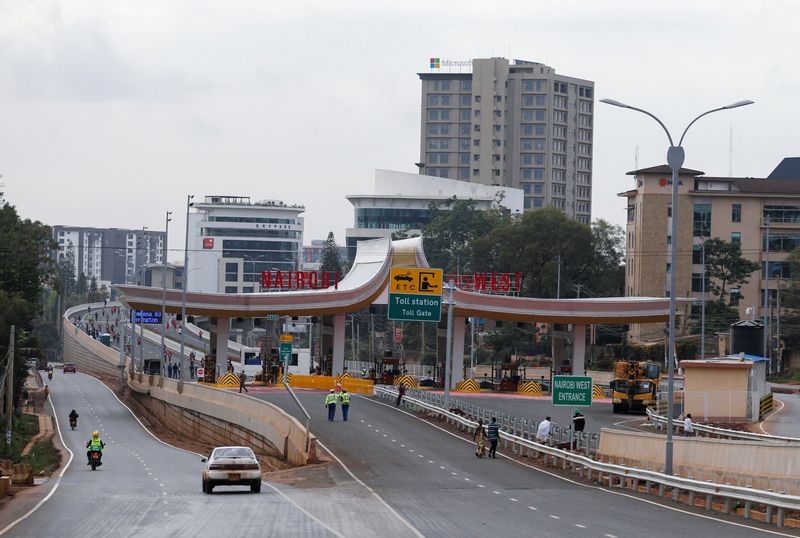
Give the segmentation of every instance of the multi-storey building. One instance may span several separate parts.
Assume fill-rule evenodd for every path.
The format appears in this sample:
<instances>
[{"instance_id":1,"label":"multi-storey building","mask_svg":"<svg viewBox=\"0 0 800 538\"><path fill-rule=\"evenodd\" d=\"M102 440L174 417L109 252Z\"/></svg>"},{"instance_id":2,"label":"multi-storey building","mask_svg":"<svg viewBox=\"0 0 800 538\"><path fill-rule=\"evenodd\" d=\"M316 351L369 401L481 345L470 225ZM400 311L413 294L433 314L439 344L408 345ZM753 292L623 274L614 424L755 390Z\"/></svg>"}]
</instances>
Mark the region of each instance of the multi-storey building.
<instances>
[{"instance_id":1,"label":"multi-storey building","mask_svg":"<svg viewBox=\"0 0 800 538\"><path fill-rule=\"evenodd\" d=\"M790 277L790 267L786 260L790 252L800 246L800 159L785 159L768 178L708 177L698 170L682 169L679 174L678 215L678 238L671 238L671 170L665 165L632 171L634 188L618 195L627 199L626 256L626 296L666 296L670 294L668 275L672 268L669 261L670 241L677 240L678 255L676 262L677 295L683 297L692 296L702 300L703 278L703 242L710 237L741 243L742 257L760 263L761 269L753 273L746 284L728 289L732 304L738 305L740 317L744 318L748 307L760 320L763 314L764 269L768 261L767 278L771 308L776 297L780 279ZM664 324L632 325L629 337L635 341L664 338ZM699 303L693 308L698 316ZM707 300L714 299L707 293Z\"/></svg>"},{"instance_id":2,"label":"multi-storey building","mask_svg":"<svg viewBox=\"0 0 800 538\"><path fill-rule=\"evenodd\" d=\"M354 227L346 230L347 257L353 261L358 241L391 236L393 232L405 232L412 236L421 234L422 227L430 222L431 214L429 207L432 202L443 202L454 199L473 200L477 209L486 210L496 203L507 209L513 214L521 213L523 206L523 192L519 189L484 185L417 174L377 169L375 173L374 192L370 194L348 195L347 199L354 207ZM445 205L441 208L446 211L449 207Z\"/></svg>"},{"instance_id":3,"label":"multi-storey building","mask_svg":"<svg viewBox=\"0 0 800 538\"><path fill-rule=\"evenodd\" d=\"M189 232L188 265L184 279L188 291L231 293L248 293L259 292L262 271L292 271L300 269L304 222L300 215L306 210L303 206L286 204L281 201L271 200L251 202L250 197L224 196L206 196L204 202L195 202L189 216Z\"/></svg>"},{"instance_id":4,"label":"multi-storey building","mask_svg":"<svg viewBox=\"0 0 800 538\"><path fill-rule=\"evenodd\" d=\"M524 193L524 210L533 210L547 206L557 207L576 220L588 224L591 218L594 82L556 74L555 69L537 62L499 58L472 59L472 73L444 73L432 66L432 72L418 74L422 82L420 173L446 178L522 189Z\"/></svg>"},{"instance_id":5,"label":"multi-storey building","mask_svg":"<svg viewBox=\"0 0 800 538\"><path fill-rule=\"evenodd\" d=\"M153 263L162 263L165 252L166 232L143 229L136 230L112 228L79 227L58 225L53 227L53 237L58 245L57 255L60 259L72 247L75 259L75 275L83 274L89 279L95 278L100 282L108 284L142 284L142 269L145 265Z\"/></svg>"}]
</instances>

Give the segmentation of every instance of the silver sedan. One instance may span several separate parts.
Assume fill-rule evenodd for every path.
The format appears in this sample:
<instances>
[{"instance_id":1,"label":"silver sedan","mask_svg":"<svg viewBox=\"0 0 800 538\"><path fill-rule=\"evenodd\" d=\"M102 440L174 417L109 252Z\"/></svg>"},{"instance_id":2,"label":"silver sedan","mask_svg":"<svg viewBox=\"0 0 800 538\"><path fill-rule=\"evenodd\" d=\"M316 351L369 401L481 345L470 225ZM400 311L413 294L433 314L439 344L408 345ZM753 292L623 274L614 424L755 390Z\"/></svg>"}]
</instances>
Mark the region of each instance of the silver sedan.
<instances>
[{"instance_id":1,"label":"silver sedan","mask_svg":"<svg viewBox=\"0 0 800 538\"><path fill-rule=\"evenodd\" d=\"M202 492L211 494L215 486L224 485L249 485L252 493L259 493L261 489L261 470L259 461L253 452L249 447L237 446L219 447L214 449L209 457L202 460L206 464L202 474Z\"/></svg>"}]
</instances>

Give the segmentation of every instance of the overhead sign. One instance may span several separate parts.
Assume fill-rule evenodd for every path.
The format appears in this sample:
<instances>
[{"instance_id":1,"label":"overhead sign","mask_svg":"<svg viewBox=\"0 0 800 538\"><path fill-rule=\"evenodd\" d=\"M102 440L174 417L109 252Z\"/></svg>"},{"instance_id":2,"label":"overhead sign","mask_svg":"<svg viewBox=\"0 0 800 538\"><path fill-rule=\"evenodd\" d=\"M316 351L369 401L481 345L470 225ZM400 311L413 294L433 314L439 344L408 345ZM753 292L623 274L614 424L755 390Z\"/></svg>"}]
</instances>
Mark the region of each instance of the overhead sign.
<instances>
[{"instance_id":1,"label":"overhead sign","mask_svg":"<svg viewBox=\"0 0 800 538\"><path fill-rule=\"evenodd\" d=\"M143 324L155 324L157 325L162 323L162 311L146 311L130 310L130 320L132 323Z\"/></svg>"},{"instance_id":2,"label":"overhead sign","mask_svg":"<svg viewBox=\"0 0 800 538\"><path fill-rule=\"evenodd\" d=\"M509 294L518 293L521 291L524 278L524 274L520 272L512 273L501 273L493 272L491 273L481 273L463 274L455 275L449 274L444 277L447 282L454 283L459 289L483 293L500 294Z\"/></svg>"},{"instance_id":3,"label":"overhead sign","mask_svg":"<svg viewBox=\"0 0 800 538\"><path fill-rule=\"evenodd\" d=\"M283 362L285 370L287 368L291 360L292 352L292 336L288 334L281 334L279 338L280 343L279 346L279 353L281 362Z\"/></svg>"},{"instance_id":4,"label":"overhead sign","mask_svg":"<svg viewBox=\"0 0 800 538\"><path fill-rule=\"evenodd\" d=\"M592 389L593 385L592 378L587 376L567 376L557 375L553 377L552 396L552 401L553 405L571 406L591 406L592 402Z\"/></svg>"},{"instance_id":5,"label":"overhead sign","mask_svg":"<svg viewBox=\"0 0 800 538\"><path fill-rule=\"evenodd\" d=\"M317 289L325 289L332 286L338 290L339 276L338 272L316 271L262 271L261 276L261 290L294 290Z\"/></svg>"},{"instance_id":6,"label":"overhead sign","mask_svg":"<svg viewBox=\"0 0 800 538\"><path fill-rule=\"evenodd\" d=\"M441 316L442 270L426 268L392 268L390 272L388 320L419 321L440 322Z\"/></svg>"}]
</instances>

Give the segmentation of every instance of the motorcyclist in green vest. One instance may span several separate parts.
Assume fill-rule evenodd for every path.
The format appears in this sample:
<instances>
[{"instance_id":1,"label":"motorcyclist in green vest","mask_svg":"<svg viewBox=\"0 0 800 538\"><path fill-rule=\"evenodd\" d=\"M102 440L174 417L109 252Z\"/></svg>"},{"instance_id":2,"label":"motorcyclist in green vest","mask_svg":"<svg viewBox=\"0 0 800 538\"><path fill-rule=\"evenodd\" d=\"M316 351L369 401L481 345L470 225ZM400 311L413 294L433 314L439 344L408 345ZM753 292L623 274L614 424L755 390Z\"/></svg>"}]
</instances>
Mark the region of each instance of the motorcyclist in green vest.
<instances>
[{"instance_id":1,"label":"motorcyclist in green vest","mask_svg":"<svg viewBox=\"0 0 800 538\"><path fill-rule=\"evenodd\" d=\"M342 413L343 417L343 421L348 421L348 416L350 400L351 395L346 389L342 389L339 398L341 402Z\"/></svg>"},{"instance_id":2,"label":"motorcyclist in green vest","mask_svg":"<svg viewBox=\"0 0 800 538\"><path fill-rule=\"evenodd\" d=\"M95 430L92 434L92 437L86 445L87 449L87 465L91 465L91 456L92 452L98 451L102 453L102 451L105 445L99 436L99 432ZM100 462L99 465L103 465Z\"/></svg>"},{"instance_id":3,"label":"motorcyclist in green vest","mask_svg":"<svg viewBox=\"0 0 800 538\"><path fill-rule=\"evenodd\" d=\"M325 399L325 405L328 410L328 421L334 421L335 417L336 403L338 399L334 389L330 389L329 393Z\"/></svg>"}]
</instances>

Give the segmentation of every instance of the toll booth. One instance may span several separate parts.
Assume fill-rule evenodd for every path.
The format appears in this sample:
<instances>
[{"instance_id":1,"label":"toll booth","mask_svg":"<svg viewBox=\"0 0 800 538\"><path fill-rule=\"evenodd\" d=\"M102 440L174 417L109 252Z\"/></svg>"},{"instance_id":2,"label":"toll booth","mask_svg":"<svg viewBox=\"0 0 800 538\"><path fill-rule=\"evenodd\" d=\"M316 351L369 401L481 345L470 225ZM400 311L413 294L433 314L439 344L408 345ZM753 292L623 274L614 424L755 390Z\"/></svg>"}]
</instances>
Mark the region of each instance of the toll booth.
<instances>
[{"instance_id":1,"label":"toll booth","mask_svg":"<svg viewBox=\"0 0 800 538\"><path fill-rule=\"evenodd\" d=\"M381 384L389 385L393 384L395 377L401 375L400 368L400 358L394 358L384 357L379 364L380 380Z\"/></svg>"}]
</instances>

